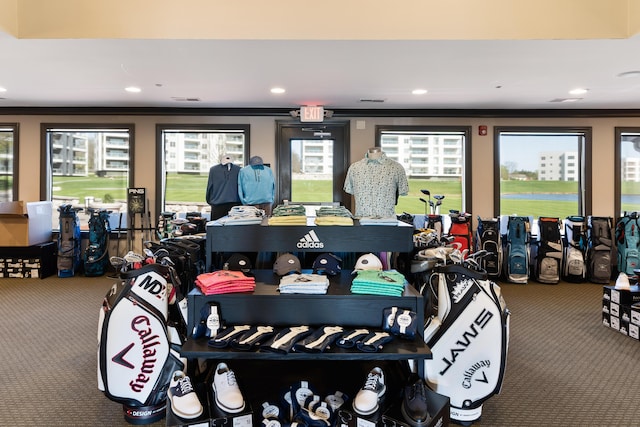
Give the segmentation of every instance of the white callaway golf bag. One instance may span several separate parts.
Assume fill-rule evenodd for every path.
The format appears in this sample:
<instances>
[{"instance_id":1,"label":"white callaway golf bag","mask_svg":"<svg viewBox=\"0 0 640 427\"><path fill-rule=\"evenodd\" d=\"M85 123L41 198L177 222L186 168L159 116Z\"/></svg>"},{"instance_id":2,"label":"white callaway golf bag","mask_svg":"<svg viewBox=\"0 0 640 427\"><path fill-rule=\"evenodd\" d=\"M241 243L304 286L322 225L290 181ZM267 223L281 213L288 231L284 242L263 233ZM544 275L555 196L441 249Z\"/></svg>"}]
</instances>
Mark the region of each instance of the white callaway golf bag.
<instances>
[{"instance_id":1,"label":"white callaway golf bag","mask_svg":"<svg viewBox=\"0 0 640 427\"><path fill-rule=\"evenodd\" d=\"M106 296L100 311L98 329L98 362L97 371L98 387L109 399L124 404L125 419L134 424L141 424L153 422L164 417L166 406L166 393L173 371L185 369L184 362L178 358L179 354L171 346L180 343L167 325L170 297L175 290L172 281L172 268L161 264L147 264L141 268L124 273L121 283L115 283Z\"/></svg>"},{"instance_id":2,"label":"white callaway golf bag","mask_svg":"<svg viewBox=\"0 0 640 427\"><path fill-rule=\"evenodd\" d=\"M487 273L464 264L437 265L433 278L437 283L437 316L432 316L425 324L424 340L431 349L433 358L425 361L425 379L431 389L450 398L450 418L459 424L468 425L480 418L483 402L493 395L500 392L504 376L508 348L510 312L506 307L498 285L487 279Z\"/></svg>"}]
</instances>

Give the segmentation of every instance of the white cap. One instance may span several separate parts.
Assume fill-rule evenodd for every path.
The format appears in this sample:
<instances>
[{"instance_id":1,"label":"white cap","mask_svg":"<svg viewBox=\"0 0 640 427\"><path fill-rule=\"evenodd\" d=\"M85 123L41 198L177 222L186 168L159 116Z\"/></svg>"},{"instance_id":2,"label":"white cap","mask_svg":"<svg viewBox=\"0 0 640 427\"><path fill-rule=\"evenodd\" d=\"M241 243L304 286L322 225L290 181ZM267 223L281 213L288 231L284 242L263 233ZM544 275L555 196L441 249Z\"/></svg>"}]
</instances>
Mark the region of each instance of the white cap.
<instances>
[{"instance_id":1,"label":"white cap","mask_svg":"<svg viewBox=\"0 0 640 427\"><path fill-rule=\"evenodd\" d=\"M354 268L354 272L358 271L367 270L373 270L382 271L383 269L381 260L377 256L372 253L368 253L363 255L359 257L356 263Z\"/></svg>"}]
</instances>

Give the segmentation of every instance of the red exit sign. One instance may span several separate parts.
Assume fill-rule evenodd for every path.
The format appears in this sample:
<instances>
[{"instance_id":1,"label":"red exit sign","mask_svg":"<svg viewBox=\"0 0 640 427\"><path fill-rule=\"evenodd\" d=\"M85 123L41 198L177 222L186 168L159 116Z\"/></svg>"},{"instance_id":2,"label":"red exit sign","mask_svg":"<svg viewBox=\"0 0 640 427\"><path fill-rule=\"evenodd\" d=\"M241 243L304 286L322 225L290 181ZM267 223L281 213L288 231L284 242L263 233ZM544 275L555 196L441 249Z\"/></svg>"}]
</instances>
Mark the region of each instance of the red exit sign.
<instances>
[{"instance_id":1,"label":"red exit sign","mask_svg":"<svg viewBox=\"0 0 640 427\"><path fill-rule=\"evenodd\" d=\"M300 122L322 122L324 119L324 108L321 106L302 106L300 109Z\"/></svg>"}]
</instances>

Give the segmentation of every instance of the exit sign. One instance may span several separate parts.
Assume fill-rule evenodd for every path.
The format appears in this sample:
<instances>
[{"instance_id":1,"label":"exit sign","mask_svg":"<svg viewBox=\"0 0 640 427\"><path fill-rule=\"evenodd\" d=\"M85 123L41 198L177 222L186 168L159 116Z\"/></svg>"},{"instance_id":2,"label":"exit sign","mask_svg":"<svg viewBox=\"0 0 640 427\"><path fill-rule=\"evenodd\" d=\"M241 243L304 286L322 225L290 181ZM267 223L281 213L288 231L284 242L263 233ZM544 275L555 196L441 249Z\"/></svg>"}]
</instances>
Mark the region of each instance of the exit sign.
<instances>
[{"instance_id":1,"label":"exit sign","mask_svg":"<svg viewBox=\"0 0 640 427\"><path fill-rule=\"evenodd\" d=\"M324 118L324 108L321 106L302 106L300 109L300 122L323 122Z\"/></svg>"}]
</instances>

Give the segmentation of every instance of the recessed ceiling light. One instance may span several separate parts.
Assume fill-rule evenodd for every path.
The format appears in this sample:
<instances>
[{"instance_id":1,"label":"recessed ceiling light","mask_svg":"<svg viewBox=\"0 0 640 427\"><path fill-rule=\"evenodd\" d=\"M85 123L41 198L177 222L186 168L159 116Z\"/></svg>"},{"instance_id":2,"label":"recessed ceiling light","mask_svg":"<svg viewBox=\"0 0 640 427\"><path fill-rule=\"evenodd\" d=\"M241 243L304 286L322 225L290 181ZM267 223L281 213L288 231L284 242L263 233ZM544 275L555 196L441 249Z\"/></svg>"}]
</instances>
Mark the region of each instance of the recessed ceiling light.
<instances>
[{"instance_id":1,"label":"recessed ceiling light","mask_svg":"<svg viewBox=\"0 0 640 427\"><path fill-rule=\"evenodd\" d=\"M569 91L569 94L574 95L580 95L584 94L588 92L588 89L584 88L576 88L574 89Z\"/></svg>"},{"instance_id":2,"label":"recessed ceiling light","mask_svg":"<svg viewBox=\"0 0 640 427\"><path fill-rule=\"evenodd\" d=\"M634 70L632 71L628 71L617 74L617 77L625 78L629 78L640 77L640 70Z\"/></svg>"},{"instance_id":3,"label":"recessed ceiling light","mask_svg":"<svg viewBox=\"0 0 640 427\"><path fill-rule=\"evenodd\" d=\"M141 89L138 87L130 86L125 88L126 91L132 93L137 93L141 92Z\"/></svg>"},{"instance_id":4,"label":"recessed ceiling light","mask_svg":"<svg viewBox=\"0 0 640 427\"><path fill-rule=\"evenodd\" d=\"M428 91L425 89L414 89L412 92L413 95L422 95L427 93Z\"/></svg>"},{"instance_id":5,"label":"recessed ceiling light","mask_svg":"<svg viewBox=\"0 0 640 427\"><path fill-rule=\"evenodd\" d=\"M559 102L567 103L576 102L582 99L583 98L566 98L562 100Z\"/></svg>"},{"instance_id":6,"label":"recessed ceiling light","mask_svg":"<svg viewBox=\"0 0 640 427\"><path fill-rule=\"evenodd\" d=\"M8 90L6 88L2 87L0 87L0 92L5 92Z\"/></svg>"},{"instance_id":7,"label":"recessed ceiling light","mask_svg":"<svg viewBox=\"0 0 640 427\"><path fill-rule=\"evenodd\" d=\"M274 94L280 94L285 93L285 88L275 87L271 89L270 92Z\"/></svg>"}]
</instances>

